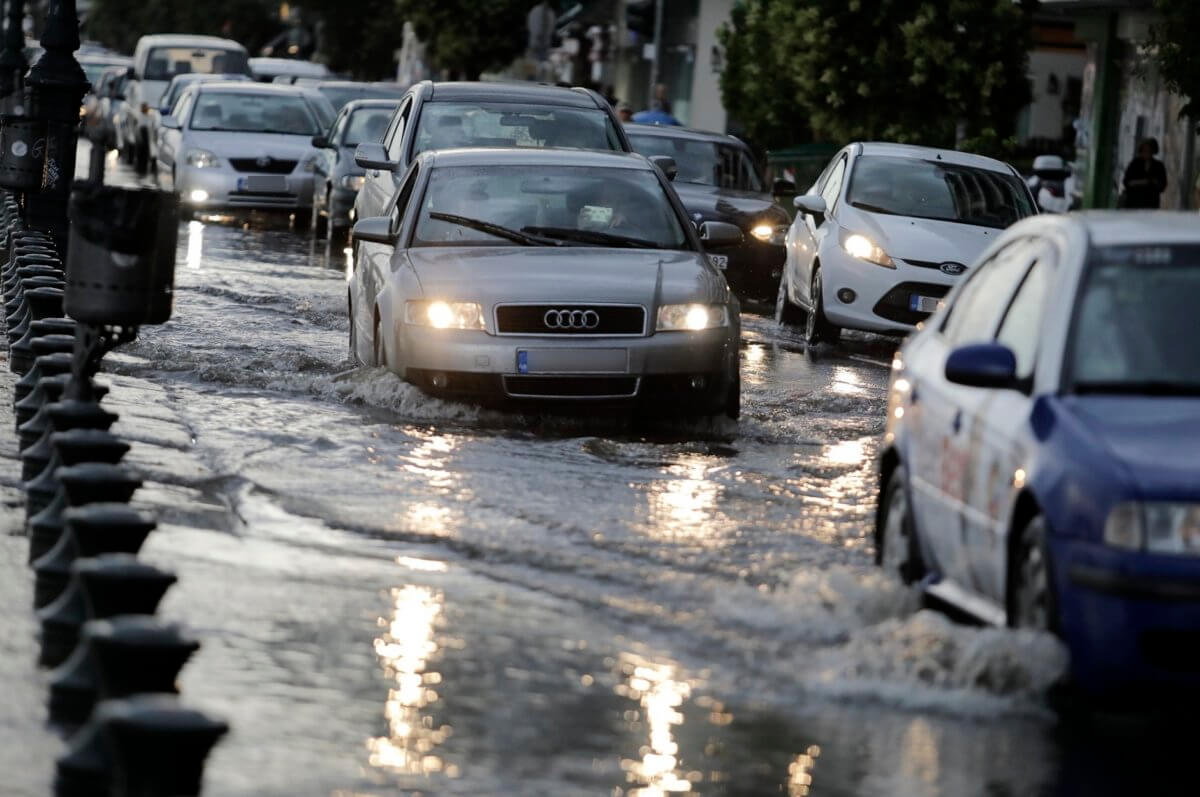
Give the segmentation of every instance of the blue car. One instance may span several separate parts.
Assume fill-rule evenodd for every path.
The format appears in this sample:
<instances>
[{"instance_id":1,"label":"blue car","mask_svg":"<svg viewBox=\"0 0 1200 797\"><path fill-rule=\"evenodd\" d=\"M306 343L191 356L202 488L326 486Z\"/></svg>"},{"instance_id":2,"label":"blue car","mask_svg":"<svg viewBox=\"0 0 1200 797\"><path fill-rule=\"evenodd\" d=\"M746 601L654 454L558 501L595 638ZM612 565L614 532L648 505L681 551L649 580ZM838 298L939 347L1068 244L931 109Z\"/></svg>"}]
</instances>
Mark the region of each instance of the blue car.
<instances>
[{"instance_id":1,"label":"blue car","mask_svg":"<svg viewBox=\"0 0 1200 797\"><path fill-rule=\"evenodd\" d=\"M1093 695L1200 686L1200 225L1193 213L1099 213L1030 217L1003 232L941 306L901 347L893 363L885 440L881 452L875 551L880 565L962 610L993 624L1043 629L1060 635L1071 653L1073 684Z\"/></svg>"}]
</instances>

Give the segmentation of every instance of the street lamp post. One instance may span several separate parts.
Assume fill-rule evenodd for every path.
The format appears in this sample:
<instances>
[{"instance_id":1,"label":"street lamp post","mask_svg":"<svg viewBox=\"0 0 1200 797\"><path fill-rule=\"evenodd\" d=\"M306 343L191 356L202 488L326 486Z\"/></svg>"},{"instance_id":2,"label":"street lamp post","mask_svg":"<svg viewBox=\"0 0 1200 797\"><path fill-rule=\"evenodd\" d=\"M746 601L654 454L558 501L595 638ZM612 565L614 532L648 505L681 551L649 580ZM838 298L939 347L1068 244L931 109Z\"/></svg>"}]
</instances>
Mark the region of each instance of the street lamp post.
<instances>
[{"instance_id":1,"label":"street lamp post","mask_svg":"<svg viewBox=\"0 0 1200 797\"><path fill-rule=\"evenodd\" d=\"M79 26L75 0L51 0L41 41L44 53L30 70L25 82L28 114L46 122L45 161L41 191L26 194L26 223L30 228L50 233L57 243L60 256L67 261L68 203L75 170L77 137L82 99L90 85L73 52L80 47Z\"/></svg>"},{"instance_id":2,"label":"street lamp post","mask_svg":"<svg viewBox=\"0 0 1200 797\"><path fill-rule=\"evenodd\" d=\"M0 113L19 113L23 102L23 78L28 66L24 53L24 34L23 30L24 0L7 0L7 24L5 32L3 49L0 53Z\"/></svg>"}]
</instances>

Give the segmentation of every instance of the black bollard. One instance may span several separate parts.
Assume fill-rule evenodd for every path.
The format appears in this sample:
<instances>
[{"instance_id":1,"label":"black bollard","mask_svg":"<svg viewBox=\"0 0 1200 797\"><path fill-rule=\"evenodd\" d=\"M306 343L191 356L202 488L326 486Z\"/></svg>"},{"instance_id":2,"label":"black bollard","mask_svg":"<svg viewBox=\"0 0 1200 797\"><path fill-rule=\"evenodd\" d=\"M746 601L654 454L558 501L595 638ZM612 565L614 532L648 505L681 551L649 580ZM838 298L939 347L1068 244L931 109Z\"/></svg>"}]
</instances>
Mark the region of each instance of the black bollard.
<instances>
[{"instance_id":1,"label":"black bollard","mask_svg":"<svg viewBox=\"0 0 1200 797\"><path fill-rule=\"evenodd\" d=\"M115 464L129 447L107 433L96 430L75 430L54 436L92 432L109 436L112 442L104 448L97 446L86 453L87 462L82 462L67 449L59 445L58 456L65 462L70 462L71 466L58 468L55 473L59 483L58 491L44 508L29 518L28 523L30 538L29 563L33 563L56 545L64 534L65 521L64 514L67 508L83 506L95 503L127 503L142 483L136 473ZM74 454L84 453L76 450Z\"/></svg>"},{"instance_id":2,"label":"black bollard","mask_svg":"<svg viewBox=\"0 0 1200 797\"><path fill-rule=\"evenodd\" d=\"M56 667L68 658L77 645L81 626L87 620L108 618L120 615L153 615L166 590L177 580L173 574L138 561L135 556L127 554L106 554L91 558L76 560L72 565L71 584L59 599L37 613L42 628L40 666Z\"/></svg>"},{"instance_id":3,"label":"black bollard","mask_svg":"<svg viewBox=\"0 0 1200 797\"><path fill-rule=\"evenodd\" d=\"M55 353L74 353L74 335L39 334L35 327L43 326L48 319L34 320L25 335L11 346L12 371L25 375L32 369L38 357Z\"/></svg>"},{"instance_id":4,"label":"black bollard","mask_svg":"<svg viewBox=\"0 0 1200 797\"><path fill-rule=\"evenodd\" d=\"M69 581L71 564L77 559L91 557L104 553L125 553L136 554L156 524L149 516L124 504L98 503L65 510L64 515L64 532L52 549L33 563L35 574L34 607L39 609L50 604L62 594Z\"/></svg>"},{"instance_id":5,"label":"black bollard","mask_svg":"<svg viewBox=\"0 0 1200 797\"><path fill-rule=\"evenodd\" d=\"M102 620L89 620L81 627L80 642L67 660L50 674L49 714L52 722L67 725L77 725L86 721L97 701L125 697L135 694L159 693L176 694L178 674L188 659L199 647L199 642L184 633L178 625L145 615L124 615Z\"/></svg>"},{"instance_id":6,"label":"black bollard","mask_svg":"<svg viewBox=\"0 0 1200 797\"><path fill-rule=\"evenodd\" d=\"M44 434L49 425L48 414L40 412L44 406L59 401L71 377L68 369L40 379L36 389L14 406L14 414L17 425L19 446L21 442L21 428L25 429L25 440L31 445Z\"/></svg>"},{"instance_id":7,"label":"black bollard","mask_svg":"<svg viewBox=\"0 0 1200 797\"><path fill-rule=\"evenodd\" d=\"M70 376L72 361L72 354L62 352L35 358L34 366L14 387L14 419L17 430L23 424L32 419L44 404L51 403L46 401L44 392L38 389L40 379L63 375Z\"/></svg>"},{"instance_id":8,"label":"black bollard","mask_svg":"<svg viewBox=\"0 0 1200 797\"><path fill-rule=\"evenodd\" d=\"M18 288L5 303L5 320L7 333L12 341L25 332L23 327L15 338L13 334L16 329L29 314L29 309L25 296L26 292L37 288L48 287L59 287L63 284L60 278L49 276L35 276L18 280Z\"/></svg>"},{"instance_id":9,"label":"black bollard","mask_svg":"<svg viewBox=\"0 0 1200 797\"><path fill-rule=\"evenodd\" d=\"M62 315L64 292L59 281L58 286L47 285L25 290L23 296L26 308L19 323L8 329L10 347L26 335L33 321ZM23 283L50 278L32 278L32 280L22 280ZM10 360L10 370L12 365Z\"/></svg>"},{"instance_id":10,"label":"black bollard","mask_svg":"<svg viewBox=\"0 0 1200 797\"><path fill-rule=\"evenodd\" d=\"M204 763L212 748L228 730L228 725L181 706L177 697L170 695L139 695L128 699L106 701L97 706L92 719L72 738L70 748L56 762L55 797L194 797L200 793Z\"/></svg>"},{"instance_id":11,"label":"black bollard","mask_svg":"<svg viewBox=\"0 0 1200 797\"><path fill-rule=\"evenodd\" d=\"M26 438L20 438L22 462L22 479L27 481L39 475L49 462L53 452L50 446L49 435L54 431L64 431L77 428L102 429L107 430L119 417L102 409L97 402L68 399L51 404L45 405L42 411L48 417L49 423L48 427L36 441L29 446L24 445Z\"/></svg>"}]
</instances>

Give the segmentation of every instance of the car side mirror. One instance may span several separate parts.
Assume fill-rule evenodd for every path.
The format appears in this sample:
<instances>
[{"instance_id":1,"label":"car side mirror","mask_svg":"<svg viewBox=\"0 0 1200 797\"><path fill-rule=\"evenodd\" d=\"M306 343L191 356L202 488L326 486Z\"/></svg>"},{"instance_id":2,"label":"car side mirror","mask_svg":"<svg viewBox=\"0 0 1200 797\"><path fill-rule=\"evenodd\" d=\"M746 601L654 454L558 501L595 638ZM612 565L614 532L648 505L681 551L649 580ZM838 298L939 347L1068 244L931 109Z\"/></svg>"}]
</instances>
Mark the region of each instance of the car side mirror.
<instances>
[{"instance_id":1,"label":"car side mirror","mask_svg":"<svg viewBox=\"0 0 1200 797\"><path fill-rule=\"evenodd\" d=\"M825 201L821 196L810 194L805 194L794 197L793 204L800 212L819 218L823 218L828 209Z\"/></svg>"},{"instance_id":2,"label":"car side mirror","mask_svg":"<svg viewBox=\"0 0 1200 797\"><path fill-rule=\"evenodd\" d=\"M699 225L700 238L706 249L740 245L743 240L743 233L737 226L729 223L716 221L706 221Z\"/></svg>"},{"instance_id":3,"label":"car side mirror","mask_svg":"<svg viewBox=\"0 0 1200 797\"><path fill-rule=\"evenodd\" d=\"M789 179L784 178L774 179L772 186L772 193L776 196L785 196L794 195L798 192L795 182Z\"/></svg>"},{"instance_id":4,"label":"car side mirror","mask_svg":"<svg viewBox=\"0 0 1200 797\"><path fill-rule=\"evenodd\" d=\"M677 164L673 157L661 155L649 156L650 161L662 171L669 181L674 181L678 172Z\"/></svg>"},{"instance_id":5,"label":"car side mirror","mask_svg":"<svg viewBox=\"0 0 1200 797\"><path fill-rule=\"evenodd\" d=\"M160 106L157 110L161 117L165 117L170 114L170 106Z\"/></svg>"},{"instance_id":6,"label":"car side mirror","mask_svg":"<svg viewBox=\"0 0 1200 797\"><path fill-rule=\"evenodd\" d=\"M160 120L160 124L163 128L172 129L181 129L181 122L175 117L169 114L166 114Z\"/></svg>"},{"instance_id":7,"label":"car side mirror","mask_svg":"<svg viewBox=\"0 0 1200 797\"><path fill-rule=\"evenodd\" d=\"M391 229L391 219L387 217L370 217L359 220L352 228L352 239L387 245L394 245L396 238Z\"/></svg>"},{"instance_id":8,"label":"car side mirror","mask_svg":"<svg viewBox=\"0 0 1200 797\"><path fill-rule=\"evenodd\" d=\"M990 343L965 345L952 351L947 358L944 371L946 379L953 383L974 387L1001 389L1020 389L1021 385L1016 375L1016 357L1012 350L1002 344Z\"/></svg>"},{"instance_id":9,"label":"car side mirror","mask_svg":"<svg viewBox=\"0 0 1200 797\"><path fill-rule=\"evenodd\" d=\"M362 143L356 148L354 161L357 165L365 169L380 170L393 170L398 166L396 162L389 160L386 151L380 143Z\"/></svg>"},{"instance_id":10,"label":"car side mirror","mask_svg":"<svg viewBox=\"0 0 1200 797\"><path fill-rule=\"evenodd\" d=\"M135 67L129 66L126 71L126 78L130 80L136 80L136 72Z\"/></svg>"},{"instance_id":11,"label":"car side mirror","mask_svg":"<svg viewBox=\"0 0 1200 797\"><path fill-rule=\"evenodd\" d=\"M327 137L323 134L317 134L312 136L311 141L312 146L319 149L329 148L330 143Z\"/></svg>"}]
</instances>

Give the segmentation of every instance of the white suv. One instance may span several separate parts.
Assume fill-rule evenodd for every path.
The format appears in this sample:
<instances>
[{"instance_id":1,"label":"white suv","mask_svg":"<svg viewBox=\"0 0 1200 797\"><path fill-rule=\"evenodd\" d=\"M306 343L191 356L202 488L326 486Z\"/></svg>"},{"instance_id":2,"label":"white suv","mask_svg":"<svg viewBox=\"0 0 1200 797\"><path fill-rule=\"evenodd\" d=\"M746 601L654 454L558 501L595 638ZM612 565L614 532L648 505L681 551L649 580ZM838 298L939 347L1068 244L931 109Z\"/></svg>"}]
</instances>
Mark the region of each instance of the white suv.
<instances>
[{"instance_id":1,"label":"white suv","mask_svg":"<svg viewBox=\"0 0 1200 797\"><path fill-rule=\"evenodd\" d=\"M785 325L803 325L807 342L836 341L843 327L889 333L906 333L935 310L941 300L1000 231L1020 219L1038 212L1027 185L1013 167L997 160L955 151L884 143L854 143L839 151L807 194L795 198L798 213L786 236L786 260L777 296L776 320Z\"/></svg>"}]
</instances>

